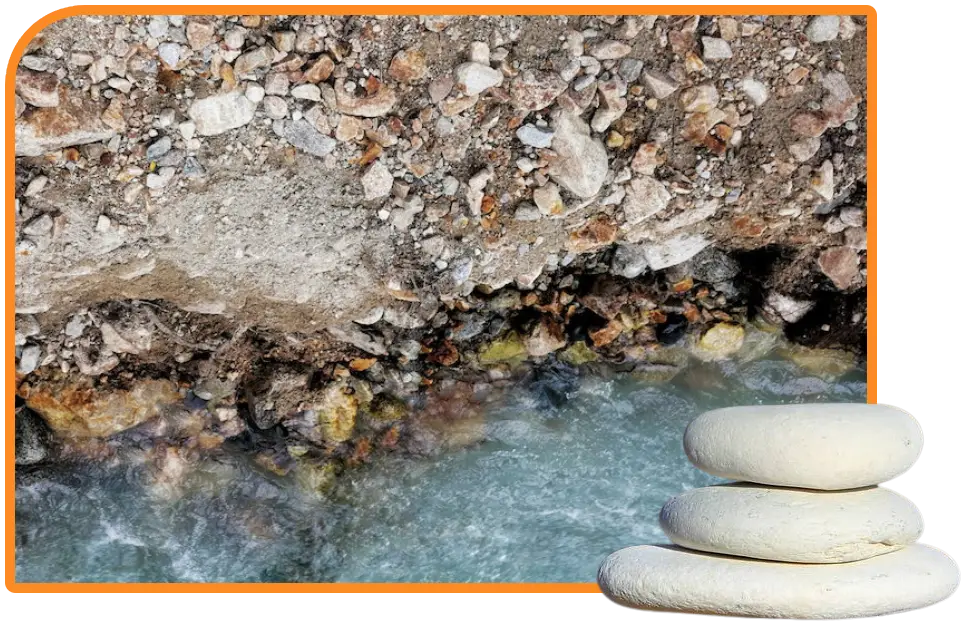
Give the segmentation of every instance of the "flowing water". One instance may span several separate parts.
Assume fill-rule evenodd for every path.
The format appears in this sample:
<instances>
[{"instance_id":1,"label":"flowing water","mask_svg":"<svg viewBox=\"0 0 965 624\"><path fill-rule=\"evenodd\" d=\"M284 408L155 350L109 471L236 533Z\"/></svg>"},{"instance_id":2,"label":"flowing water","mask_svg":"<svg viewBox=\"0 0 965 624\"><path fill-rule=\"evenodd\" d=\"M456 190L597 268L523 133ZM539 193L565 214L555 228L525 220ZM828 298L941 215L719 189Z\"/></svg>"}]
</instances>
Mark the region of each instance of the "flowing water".
<instances>
[{"instance_id":1,"label":"flowing water","mask_svg":"<svg viewBox=\"0 0 965 624\"><path fill-rule=\"evenodd\" d=\"M657 523L658 510L669 495L717 481L689 466L680 444L686 423L705 409L740 404L844 401L863 402L866 397L865 371L857 370L832 381L815 376L786 360L762 360L740 365L732 363L690 369L671 383L649 384L624 376L561 379L551 374L512 392L489 412L482 444L429 457L391 455L344 475L329 496L310 495L287 479L256 470L243 455L200 463L173 491L149 479L137 464L69 466L19 473L16 493L17 581L200 582L217 581L590 582L601 559L619 547L665 540Z\"/></svg>"}]
</instances>

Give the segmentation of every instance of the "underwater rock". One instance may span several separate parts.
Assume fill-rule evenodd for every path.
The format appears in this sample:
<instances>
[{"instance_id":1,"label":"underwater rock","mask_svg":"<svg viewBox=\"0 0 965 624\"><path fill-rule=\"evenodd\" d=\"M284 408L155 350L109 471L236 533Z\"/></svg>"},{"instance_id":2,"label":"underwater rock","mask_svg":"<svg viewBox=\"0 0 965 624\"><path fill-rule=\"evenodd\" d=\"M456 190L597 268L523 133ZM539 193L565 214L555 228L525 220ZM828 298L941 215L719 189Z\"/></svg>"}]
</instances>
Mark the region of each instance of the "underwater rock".
<instances>
[{"instance_id":1,"label":"underwater rock","mask_svg":"<svg viewBox=\"0 0 965 624\"><path fill-rule=\"evenodd\" d=\"M857 364L857 357L852 353L846 351L831 349L810 348L803 346L796 345L783 350L782 354L806 371L823 379L836 379L856 368Z\"/></svg>"},{"instance_id":2,"label":"underwater rock","mask_svg":"<svg viewBox=\"0 0 965 624\"><path fill-rule=\"evenodd\" d=\"M182 402L176 384L168 380L143 379L134 382L128 389L101 389L79 382L60 388L33 387L27 388L21 387L21 394L26 400L28 407L38 413L56 435L71 438L107 437L145 422L160 414L166 408Z\"/></svg>"},{"instance_id":3,"label":"underwater rock","mask_svg":"<svg viewBox=\"0 0 965 624\"><path fill-rule=\"evenodd\" d=\"M50 454L50 431L39 416L29 409L22 408L17 410L15 418L15 462L17 466L23 466L37 464L47 460Z\"/></svg>"},{"instance_id":4,"label":"underwater rock","mask_svg":"<svg viewBox=\"0 0 965 624\"><path fill-rule=\"evenodd\" d=\"M745 333L743 326L729 323L719 323L707 330L697 343L696 355L702 359L722 359L732 355L741 349L744 341Z\"/></svg>"}]
</instances>

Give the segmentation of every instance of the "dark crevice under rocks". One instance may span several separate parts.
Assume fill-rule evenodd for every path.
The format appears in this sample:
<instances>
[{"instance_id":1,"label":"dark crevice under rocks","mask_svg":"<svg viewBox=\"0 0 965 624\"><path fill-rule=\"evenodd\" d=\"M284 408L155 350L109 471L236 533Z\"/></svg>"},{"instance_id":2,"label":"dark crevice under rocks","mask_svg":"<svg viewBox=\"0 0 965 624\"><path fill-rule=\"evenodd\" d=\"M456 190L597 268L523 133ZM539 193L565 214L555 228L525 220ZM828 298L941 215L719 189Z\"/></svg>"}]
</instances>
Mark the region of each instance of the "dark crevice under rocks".
<instances>
[{"instance_id":1,"label":"dark crevice under rocks","mask_svg":"<svg viewBox=\"0 0 965 624\"><path fill-rule=\"evenodd\" d=\"M603 252L582 267L560 268L543 290L522 291L509 287L488 293L475 292L440 309L426 328L402 329L381 322L355 328L351 339L322 330L312 335L233 325L229 318L185 312L161 301L110 301L67 319L65 328L41 327L41 334L64 349L88 353L87 360L108 363L100 374L85 374L69 366L43 366L19 379L17 465L85 459L116 460L131 448L148 449L159 472L175 471L179 461L228 448L247 451L263 469L282 475L297 470L312 488L325 488L341 472L387 452L431 453L477 441L474 432L487 402L522 382L552 405L564 400L568 379L606 368L660 383L703 361L758 357L777 349L833 369L860 361L865 352L865 288L842 294L811 269L801 250L777 245L729 254L711 247L683 265L629 279L584 267L606 267L613 252ZM775 288L798 295L774 300Z\"/></svg>"}]
</instances>

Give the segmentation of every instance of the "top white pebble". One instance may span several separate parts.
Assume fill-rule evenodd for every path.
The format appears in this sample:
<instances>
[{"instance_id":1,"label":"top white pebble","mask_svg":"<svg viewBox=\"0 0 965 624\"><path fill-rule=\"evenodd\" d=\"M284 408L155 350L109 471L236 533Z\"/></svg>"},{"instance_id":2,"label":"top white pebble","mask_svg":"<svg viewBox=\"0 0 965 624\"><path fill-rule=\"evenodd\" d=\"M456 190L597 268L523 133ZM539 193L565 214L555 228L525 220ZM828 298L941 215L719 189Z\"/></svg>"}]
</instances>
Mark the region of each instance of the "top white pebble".
<instances>
[{"instance_id":1,"label":"top white pebble","mask_svg":"<svg viewBox=\"0 0 965 624\"><path fill-rule=\"evenodd\" d=\"M804 404L800 405L736 407L706 412L690 423L684 435L684 448L689 459L697 468L715 476L764 484L826 490L841 490L875 485L891 479L906 471L918 458L923 444L922 431L914 418L902 410L886 405L851 404Z\"/></svg>"}]
</instances>

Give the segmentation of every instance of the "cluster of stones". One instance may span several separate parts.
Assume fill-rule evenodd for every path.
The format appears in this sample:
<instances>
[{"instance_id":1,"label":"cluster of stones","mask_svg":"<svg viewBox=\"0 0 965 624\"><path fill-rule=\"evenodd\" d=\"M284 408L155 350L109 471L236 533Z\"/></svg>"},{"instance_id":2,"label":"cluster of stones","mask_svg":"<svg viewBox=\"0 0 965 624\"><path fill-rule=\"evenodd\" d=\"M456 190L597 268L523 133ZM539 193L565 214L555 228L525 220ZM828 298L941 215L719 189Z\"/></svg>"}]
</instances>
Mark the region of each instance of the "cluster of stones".
<instances>
[{"instance_id":1,"label":"cluster of stones","mask_svg":"<svg viewBox=\"0 0 965 624\"><path fill-rule=\"evenodd\" d=\"M17 394L58 440L112 440L153 425L164 407L189 399L195 425L185 438L158 427L156 435L211 450L221 441L279 426L345 456L349 446L396 435L377 423L365 430L368 387L377 408L455 382L500 385L533 364L555 359L574 366L612 365L648 380L666 380L697 360L754 359L777 348L781 326L814 327L820 346L838 346L836 331L863 338L864 210L861 66L847 61L865 56L862 18L790 16L153 16L73 17L51 25L27 47L16 75ZM795 348L789 354L808 368L848 370L855 364L851 353ZM741 254L764 247L781 248L781 258L748 281ZM827 297L858 300L846 323L825 323ZM234 403L244 403L258 417L247 423ZM748 322L758 312L768 321L762 330Z\"/></svg>"},{"instance_id":2,"label":"cluster of stones","mask_svg":"<svg viewBox=\"0 0 965 624\"><path fill-rule=\"evenodd\" d=\"M599 585L610 598L628 606L730 615L816 619L872 616L923 607L944 599L958 586L959 574L954 562L939 550L915 543L922 531L922 518L910 500L876 485L902 473L916 461L922 446L921 430L915 420L901 410L883 405L829 404L725 408L704 413L688 426L683 440L689 461L706 473L740 482L690 490L667 501L660 513L661 528L676 546L640 546L623 549L606 558L599 572Z\"/></svg>"},{"instance_id":3,"label":"cluster of stones","mask_svg":"<svg viewBox=\"0 0 965 624\"><path fill-rule=\"evenodd\" d=\"M850 199L860 171L822 135L833 129L853 148L860 137L859 103L836 46L854 38L860 27L849 17L771 19L694 16L616 16L552 21L560 29L545 52L526 46L519 23L505 17L490 37L469 31L463 17L398 18L305 16L296 18L152 16L116 26L106 49L35 46L17 71L17 155L29 160L17 214L24 265L66 239L95 239L94 249L117 264L132 242L164 237L140 213L157 209L159 223L177 207L170 195L211 185L214 175L238 161L255 173L283 151L291 162L304 159L334 175L348 172L346 187L372 217L363 227L386 230L398 252L416 255L439 292L416 292L425 310L401 323L427 322L434 296L459 297L476 287L496 290L511 284L526 291L545 285L547 276L587 255L616 246L611 273L630 278L676 266L723 239L737 239L747 248L798 228L822 239L817 266L841 291L861 287L864 211ZM104 182L103 202L81 216L58 200L62 170L80 169ZM744 165L769 113L787 105L797 111L773 160ZM236 296L199 303L183 291L163 294L181 306L231 312ZM361 309L353 304L332 313L349 320L377 318L388 301ZM784 292L770 307L793 320L799 295ZM166 259L158 249L125 274L142 277ZM302 285L268 289L271 297L303 301ZM264 253L259 237L239 246L238 261ZM20 298L25 311L50 306L27 288ZM461 47L443 58L430 44L437 36ZM349 258L365 245L345 243ZM770 179L782 180L782 189L763 188Z\"/></svg>"}]
</instances>

